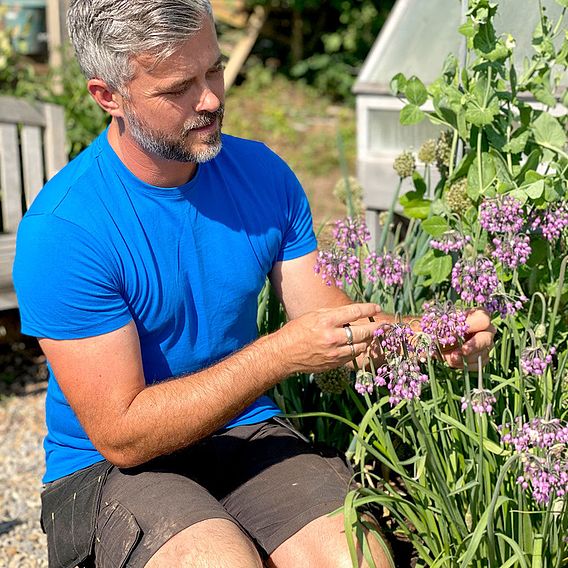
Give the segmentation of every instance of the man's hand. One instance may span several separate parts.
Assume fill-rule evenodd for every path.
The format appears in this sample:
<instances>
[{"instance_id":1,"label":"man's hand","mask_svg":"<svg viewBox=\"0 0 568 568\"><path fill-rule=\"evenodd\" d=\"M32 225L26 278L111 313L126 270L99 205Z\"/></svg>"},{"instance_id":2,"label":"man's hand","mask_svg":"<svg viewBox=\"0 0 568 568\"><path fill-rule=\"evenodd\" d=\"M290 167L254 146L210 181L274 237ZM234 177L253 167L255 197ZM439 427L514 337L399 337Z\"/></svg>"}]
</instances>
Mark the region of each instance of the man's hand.
<instances>
[{"instance_id":1,"label":"man's hand","mask_svg":"<svg viewBox=\"0 0 568 568\"><path fill-rule=\"evenodd\" d=\"M471 370L477 370L479 356L483 365L487 364L489 357L489 353L492 348L496 329L491 323L489 314L486 310L480 309L473 309L468 314L466 322L470 327L462 347L454 345L446 347L442 352L443 357L450 367L462 369L465 362Z\"/></svg>"},{"instance_id":2,"label":"man's hand","mask_svg":"<svg viewBox=\"0 0 568 568\"><path fill-rule=\"evenodd\" d=\"M379 305L370 304L351 304L334 308L324 308L306 313L290 321L278 331L284 355L282 358L289 367L288 374L295 372L317 372L337 367L348 363L356 357L366 353L373 339L375 330L379 328L382 323L368 321L380 313ZM352 349L348 342L348 334L344 328L345 324L355 324L350 327L352 335Z\"/></svg>"}]
</instances>

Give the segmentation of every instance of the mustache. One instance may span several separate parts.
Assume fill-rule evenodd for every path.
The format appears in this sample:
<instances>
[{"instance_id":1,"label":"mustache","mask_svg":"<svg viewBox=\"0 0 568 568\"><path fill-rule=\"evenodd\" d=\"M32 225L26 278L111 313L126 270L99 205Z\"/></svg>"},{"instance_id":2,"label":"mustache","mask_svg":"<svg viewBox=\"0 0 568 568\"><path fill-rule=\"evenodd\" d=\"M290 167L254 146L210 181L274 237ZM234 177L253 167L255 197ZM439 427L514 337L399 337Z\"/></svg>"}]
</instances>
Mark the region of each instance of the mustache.
<instances>
[{"instance_id":1,"label":"mustache","mask_svg":"<svg viewBox=\"0 0 568 568\"><path fill-rule=\"evenodd\" d=\"M184 136L188 135L192 130L205 127L210 125L216 121L218 118L221 123L224 113L224 106L222 105L215 111L204 111L196 117L190 121L185 123L183 131Z\"/></svg>"}]
</instances>

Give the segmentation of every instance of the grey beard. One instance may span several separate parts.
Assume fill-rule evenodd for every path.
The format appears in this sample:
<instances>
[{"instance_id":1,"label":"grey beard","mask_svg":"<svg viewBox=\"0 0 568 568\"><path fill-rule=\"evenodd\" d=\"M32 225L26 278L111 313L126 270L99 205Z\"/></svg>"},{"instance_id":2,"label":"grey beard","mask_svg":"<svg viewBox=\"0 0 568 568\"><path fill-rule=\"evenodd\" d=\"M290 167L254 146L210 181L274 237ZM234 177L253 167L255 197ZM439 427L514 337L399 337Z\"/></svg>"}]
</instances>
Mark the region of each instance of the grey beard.
<instances>
[{"instance_id":1,"label":"grey beard","mask_svg":"<svg viewBox=\"0 0 568 568\"><path fill-rule=\"evenodd\" d=\"M188 163L204 163L216 157L222 148L221 127L225 108L222 104L216 112L204 112L190 123L185 125L179 139L174 139L161 132L152 130L129 109L125 108L125 113L131 135L139 147L146 152L166 160ZM216 118L219 123L219 129L208 137L201 140L207 147L196 151L188 148L183 143L187 136L191 135L192 129L210 125Z\"/></svg>"}]
</instances>

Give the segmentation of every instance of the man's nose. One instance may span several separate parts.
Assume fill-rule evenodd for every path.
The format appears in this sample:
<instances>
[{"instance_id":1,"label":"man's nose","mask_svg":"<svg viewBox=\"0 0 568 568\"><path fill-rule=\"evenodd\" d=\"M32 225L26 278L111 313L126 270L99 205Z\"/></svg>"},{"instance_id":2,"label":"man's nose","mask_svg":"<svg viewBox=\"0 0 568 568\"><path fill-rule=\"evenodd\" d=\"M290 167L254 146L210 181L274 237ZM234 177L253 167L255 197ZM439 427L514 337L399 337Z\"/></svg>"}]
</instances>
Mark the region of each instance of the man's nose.
<instances>
[{"instance_id":1,"label":"man's nose","mask_svg":"<svg viewBox=\"0 0 568 568\"><path fill-rule=\"evenodd\" d=\"M202 111L214 112L220 108L221 104L220 98L208 87L205 87L202 92L199 100L195 108L195 112L204 112Z\"/></svg>"}]
</instances>

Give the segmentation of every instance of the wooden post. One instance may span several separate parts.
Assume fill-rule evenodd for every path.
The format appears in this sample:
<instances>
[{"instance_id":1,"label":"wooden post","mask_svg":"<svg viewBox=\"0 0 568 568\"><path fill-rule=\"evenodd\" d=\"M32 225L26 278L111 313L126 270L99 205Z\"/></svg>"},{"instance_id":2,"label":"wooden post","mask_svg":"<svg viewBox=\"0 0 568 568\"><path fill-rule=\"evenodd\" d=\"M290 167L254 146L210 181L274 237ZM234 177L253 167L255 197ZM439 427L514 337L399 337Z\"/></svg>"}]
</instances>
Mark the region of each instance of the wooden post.
<instances>
[{"instance_id":1,"label":"wooden post","mask_svg":"<svg viewBox=\"0 0 568 568\"><path fill-rule=\"evenodd\" d=\"M48 58L50 69L59 69L63 66L62 49L66 36L65 22L66 18L66 12L68 4L67 0L47 0L46 5L46 22L48 42ZM54 84L54 91L61 93L62 87L58 82Z\"/></svg>"},{"instance_id":2,"label":"wooden post","mask_svg":"<svg viewBox=\"0 0 568 568\"><path fill-rule=\"evenodd\" d=\"M265 10L262 6L257 6L249 18L246 28L246 35L239 41L230 57L225 70L225 90L228 91L236 79L239 72L251 51L266 20L267 14Z\"/></svg>"}]
</instances>

